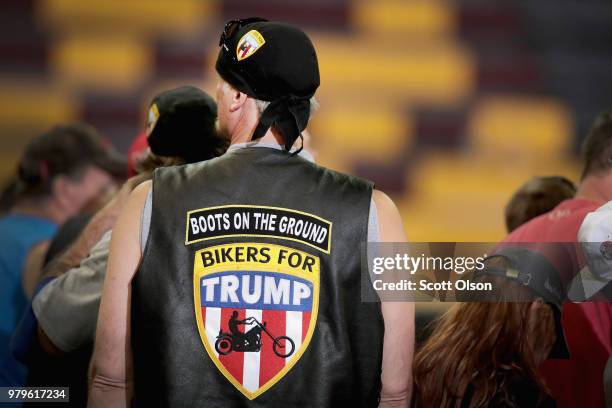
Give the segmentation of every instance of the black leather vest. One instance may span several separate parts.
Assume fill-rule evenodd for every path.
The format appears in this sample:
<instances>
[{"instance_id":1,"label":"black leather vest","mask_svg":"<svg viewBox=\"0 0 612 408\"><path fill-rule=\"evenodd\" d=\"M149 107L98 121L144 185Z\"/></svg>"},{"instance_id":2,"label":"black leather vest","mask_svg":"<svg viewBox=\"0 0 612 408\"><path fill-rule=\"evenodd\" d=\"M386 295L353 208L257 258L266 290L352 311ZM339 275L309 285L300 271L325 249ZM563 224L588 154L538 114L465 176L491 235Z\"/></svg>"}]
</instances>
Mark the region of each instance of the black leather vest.
<instances>
[{"instance_id":1,"label":"black leather vest","mask_svg":"<svg viewBox=\"0 0 612 408\"><path fill-rule=\"evenodd\" d=\"M157 170L154 176L151 227L141 266L132 283L131 336L133 349L136 406L211 407L272 406L377 406L379 397L384 325L379 304L361 302L361 244L366 242L372 183L329 170L301 158L271 148L251 147L228 152L223 156L206 162Z\"/></svg>"}]
</instances>

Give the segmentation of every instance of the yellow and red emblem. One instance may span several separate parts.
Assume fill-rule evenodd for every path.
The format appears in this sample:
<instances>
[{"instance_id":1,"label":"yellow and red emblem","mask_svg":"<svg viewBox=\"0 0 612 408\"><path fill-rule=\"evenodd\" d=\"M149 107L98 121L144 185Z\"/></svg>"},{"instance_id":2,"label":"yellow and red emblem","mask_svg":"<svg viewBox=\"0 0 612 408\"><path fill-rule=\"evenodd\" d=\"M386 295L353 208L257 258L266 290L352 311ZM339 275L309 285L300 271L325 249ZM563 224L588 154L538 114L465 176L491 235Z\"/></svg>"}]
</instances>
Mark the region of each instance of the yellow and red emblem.
<instances>
[{"instance_id":1,"label":"yellow and red emblem","mask_svg":"<svg viewBox=\"0 0 612 408\"><path fill-rule=\"evenodd\" d=\"M238 42L236 50L236 56L239 62L253 55L257 51L265 44L265 40L263 36L256 30L251 30L243 35Z\"/></svg>"},{"instance_id":2,"label":"yellow and red emblem","mask_svg":"<svg viewBox=\"0 0 612 408\"><path fill-rule=\"evenodd\" d=\"M266 243L243 242L213 246L195 252L194 273L194 302L196 319L201 340L210 358L230 383L251 400L268 390L284 377L299 360L310 343L316 324L319 296L320 262L319 257L290 247Z\"/></svg>"}]
</instances>

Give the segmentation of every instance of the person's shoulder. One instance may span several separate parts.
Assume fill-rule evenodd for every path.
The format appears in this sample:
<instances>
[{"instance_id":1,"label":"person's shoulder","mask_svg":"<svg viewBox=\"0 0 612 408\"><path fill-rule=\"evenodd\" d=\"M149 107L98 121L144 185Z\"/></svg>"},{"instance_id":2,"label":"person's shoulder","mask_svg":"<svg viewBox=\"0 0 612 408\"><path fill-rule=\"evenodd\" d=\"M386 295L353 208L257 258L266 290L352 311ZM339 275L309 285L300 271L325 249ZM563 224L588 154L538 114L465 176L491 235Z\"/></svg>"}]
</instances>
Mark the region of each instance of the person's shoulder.
<instances>
[{"instance_id":1,"label":"person's shoulder","mask_svg":"<svg viewBox=\"0 0 612 408\"><path fill-rule=\"evenodd\" d=\"M0 216L0 228L5 230L14 229L18 230L31 229L35 231L52 229L53 234L57 230L58 226L57 224L49 219L39 216L34 216L8 213Z\"/></svg>"},{"instance_id":2,"label":"person's shoulder","mask_svg":"<svg viewBox=\"0 0 612 408\"><path fill-rule=\"evenodd\" d=\"M380 231L381 236L380 237L381 242L406 242L406 237L401 215L396 205L388 195L378 189L374 189L372 193L372 201L376 208Z\"/></svg>"},{"instance_id":3,"label":"person's shoulder","mask_svg":"<svg viewBox=\"0 0 612 408\"><path fill-rule=\"evenodd\" d=\"M375 188L372 193L372 200L376 206L376 207L379 212L393 212L398 211L396 206L394 202L387 194L380 190Z\"/></svg>"},{"instance_id":4,"label":"person's shoulder","mask_svg":"<svg viewBox=\"0 0 612 408\"><path fill-rule=\"evenodd\" d=\"M601 203L595 201L580 199L570 199L562 202L550 211L532 219L515 230L506 237L505 242L526 242L555 240L560 242L576 240L577 233L586 215L599 207Z\"/></svg>"},{"instance_id":5,"label":"person's shoulder","mask_svg":"<svg viewBox=\"0 0 612 408\"><path fill-rule=\"evenodd\" d=\"M131 192L123 208L122 213L132 213L132 215L140 214L143 210L147 198L152 190L153 184L151 180L146 180L135 187Z\"/></svg>"},{"instance_id":6,"label":"person's shoulder","mask_svg":"<svg viewBox=\"0 0 612 408\"><path fill-rule=\"evenodd\" d=\"M546 213L536 217L521 225L507 235L502 242L529 242L543 239L548 226L550 213Z\"/></svg>"},{"instance_id":7,"label":"person's shoulder","mask_svg":"<svg viewBox=\"0 0 612 408\"><path fill-rule=\"evenodd\" d=\"M145 195L146 196L151 189L153 185L153 184L152 180L146 180L135 187L131 194L133 196L137 197Z\"/></svg>"},{"instance_id":8,"label":"person's shoulder","mask_svg":"<svg viewBox=\"0 0 612 408\"><path fill-rule=\"evenodd\" d=\"M169 166L157 168L154 172L153 176L154 184L174 184L174 180L190 178L199 174L203 174L207 169L213 168L230 159L231 151L219 156L211 159L193 163L188 163L180 165Z\"/></svg>"},{"instance_id":9,"label":"person's shoulder","mask_svg":"<svg viewBox=\"0 0 612 408\"><path fill-rule=\"evenodd\" d=\"M326 167L317 163L301 158L306 166L310 166L321 178L327 178L334 183L338 184L342 184L359 187L360 188L374 189L375 185L374 182L364 178L346 173Z\"/></svg>"},{"instance_id":10,"label":"person's shoulder","mask_svg":"<svg viewBox=\"0 0 612 408\"><path fill-rule=\"evenodd\" d=\"M21 215L10 214L3 216L0 220L0 251L12 256L27 250L35 244L52 239L58 228L57 224L44 218L40 217ZM16 253L12 254L15 250Z\"/></svg>"},{"instance_id":11,"label":"person's shoulder","mask_svg":"<svg viewBox=\"0 0 612 408\"><path fill-rule=\"evenodd\" d=\"M4 216L0 216L0 241L4 241L8 240L6 239L9 235L15 228L15 222L14 218L10 215L2 215Z\"/></svg>"},{"instance_id":12,"label":"person's shoulder","mask_svg":"<svg viewBox=\"0 0 612 408\"><path fill-rule=\"evenodd\" d=\"M564 200L551 210L535 217L521 225L507 235L503 242L522 242L543 241L547 235L557 224L562 223L570 217L576 216L576 212L573 210L575 206L575 200Z\"/></svg>"}]
</instances>

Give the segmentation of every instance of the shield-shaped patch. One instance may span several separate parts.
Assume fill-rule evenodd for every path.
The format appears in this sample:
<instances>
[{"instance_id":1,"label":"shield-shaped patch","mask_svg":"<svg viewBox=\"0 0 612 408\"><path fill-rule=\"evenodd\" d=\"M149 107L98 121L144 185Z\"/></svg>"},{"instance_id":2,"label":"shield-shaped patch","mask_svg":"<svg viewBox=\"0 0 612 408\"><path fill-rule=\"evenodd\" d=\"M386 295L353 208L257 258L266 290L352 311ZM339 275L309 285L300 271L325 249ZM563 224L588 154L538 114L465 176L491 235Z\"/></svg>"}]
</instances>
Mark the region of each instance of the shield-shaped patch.
<instances>
[{"instance_id":1,"label":"shield-shaped patch","mask_svg":"<svg viewBox=\"0 0 612 408\"><path fill-rule=\"evenodd\" d=\"M238 42L236 50L236 56L239 62L253 55L257 51L265 44L265 40L263 36L256 30L251 30L243 36Z\"/></svg>"},{"instance_id":2,"label":"shield-shaped patch","mask_svg":"<svg viewBox=\"0 0 612 408\"><path fill-rule=\"evenodd\" d=\"M207 353L221 373L241 392L249 399L254 399L275 385L298 361L310 343L316 323L319 295L320 261L317 256L285 246L261 243L234 243L205 248L196 252L194 266L194 293L195 313L200 336Z\"/></svg>"}]
</instances>

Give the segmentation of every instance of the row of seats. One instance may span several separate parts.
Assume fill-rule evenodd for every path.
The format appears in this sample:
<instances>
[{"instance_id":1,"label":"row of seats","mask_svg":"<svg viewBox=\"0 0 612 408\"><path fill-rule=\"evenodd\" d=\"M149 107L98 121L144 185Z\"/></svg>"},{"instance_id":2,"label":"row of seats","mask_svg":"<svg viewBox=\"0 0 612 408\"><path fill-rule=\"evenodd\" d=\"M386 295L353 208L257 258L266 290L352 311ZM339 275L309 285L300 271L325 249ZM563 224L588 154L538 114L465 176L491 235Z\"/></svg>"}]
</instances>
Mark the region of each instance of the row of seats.
<instances>
[{"instance_id":1,"label":"row of seats","mask_svg":"<svg viewBox=\"0 0 612 408\"><path fill-rule=\"evenodd\" d=\"M44 0L37 2L38 6L35 10L37 20L53 33L74 33L78 35L84 32L100 31L104 34L121 33L131 33L144 36L190 37L199 33L208 18L215 15L217 7L217 1L211 0L175 0L171 1L161 0L90 0L86 1L72 0Z\"/></svg>"},{"instance_id":2,"label":"row of seats","mask_svg":"<svg viewBox=\"0 0 612 408\"><path fill-rule=\"evenodd\" d=\"M450 239L498 239L503 233L500 209L516 187L532 174L561 174L575 177L573 106L551 95L541 67L525 39L523 19L532 9L525 3L425 0L316 0L306 3L296 0L271 0L254 3L237 0L129 0L51 0L9 1L8 11L0 20L10 23L22 48L0 38L0 51L9 53L9 63L0 62L0 83L8 83L0 97L1 135L33 134L57 122L82 118L98 127L123 150L143 124L146 103L157 90L186 83L201 84L208 92L214 92L215 78L212 66L216 53L218 33L226 19L245 15L264 15L272 19L289 20L306 27L317 47L322 78L319 98L322 107L311 123L320 162L333 168L372 178L399 201L411 238L439 240ZM5 136L0 141L8 158L17 155L20 147ZM11 163L0 174L10 172Z\"/></svg>"}]
</instances>

